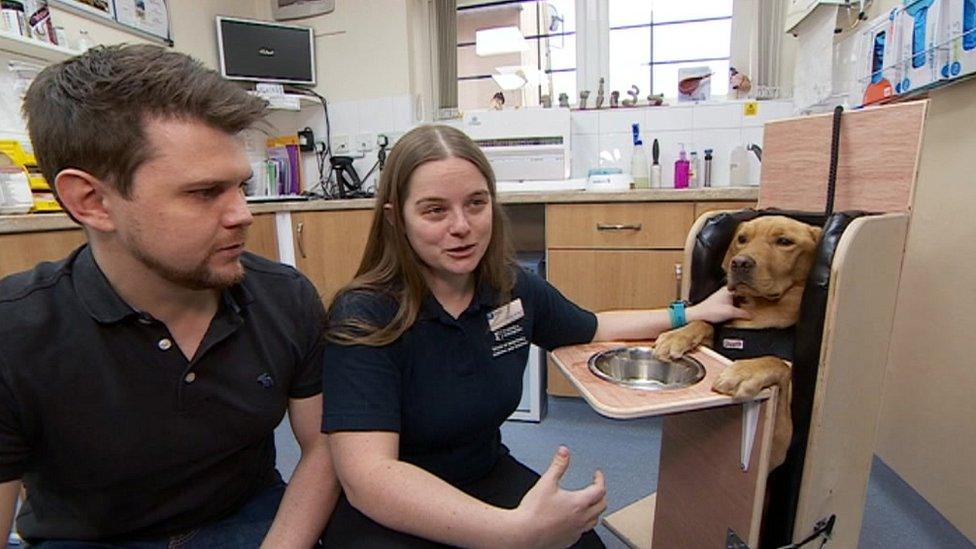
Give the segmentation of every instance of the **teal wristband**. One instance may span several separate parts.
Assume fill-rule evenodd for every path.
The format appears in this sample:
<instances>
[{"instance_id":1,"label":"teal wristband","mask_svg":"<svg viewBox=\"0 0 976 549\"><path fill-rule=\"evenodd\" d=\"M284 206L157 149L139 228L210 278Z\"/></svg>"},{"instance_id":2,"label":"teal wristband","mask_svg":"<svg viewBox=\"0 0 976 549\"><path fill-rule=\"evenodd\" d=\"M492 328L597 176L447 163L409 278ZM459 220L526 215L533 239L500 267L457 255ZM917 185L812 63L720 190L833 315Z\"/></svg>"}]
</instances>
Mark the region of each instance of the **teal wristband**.
<instances>
[{"instance_id":1,"label":"teal wristband","mask_svg":"<svg viewBox=\"0 0 976 549\"><path fill-rule=\"evenodd\" d=\"M674 329L679 328L687 324L685 311L686 303L683 301L676 301L669 304L668 309L671 324L671 328Z\"/></svg>"}]
</instances>

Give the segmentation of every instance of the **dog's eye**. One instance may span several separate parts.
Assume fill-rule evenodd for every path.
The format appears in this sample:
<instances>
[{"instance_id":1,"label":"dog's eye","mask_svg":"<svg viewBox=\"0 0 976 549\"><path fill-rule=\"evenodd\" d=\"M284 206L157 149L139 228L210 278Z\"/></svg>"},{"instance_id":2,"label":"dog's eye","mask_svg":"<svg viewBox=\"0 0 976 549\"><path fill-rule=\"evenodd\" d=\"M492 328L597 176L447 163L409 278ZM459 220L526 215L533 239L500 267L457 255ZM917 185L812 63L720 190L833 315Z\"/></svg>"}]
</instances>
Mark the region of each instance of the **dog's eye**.
<instances>
[{"instance_id":1,"label":"dog's eye","mask_svg":"<svg viewBox=\"0 0 976 549\"><path fill-rule=\"evenodd\" d=\"M745 234L739 234L737 238L737 242L740 244L744 244L746 243L748 239Z\"/></svg>"},{"instance_id":2,"label":"dog's eye","mask_svg":"<svg viewBox=\"0 0 976 549\"><path fill-rule=\"evenodd\" d=\"M776 239L776 244L780 246L790 246L794 244L794 240L784 237L780 237Z\"/></svg>"}]
</instances>

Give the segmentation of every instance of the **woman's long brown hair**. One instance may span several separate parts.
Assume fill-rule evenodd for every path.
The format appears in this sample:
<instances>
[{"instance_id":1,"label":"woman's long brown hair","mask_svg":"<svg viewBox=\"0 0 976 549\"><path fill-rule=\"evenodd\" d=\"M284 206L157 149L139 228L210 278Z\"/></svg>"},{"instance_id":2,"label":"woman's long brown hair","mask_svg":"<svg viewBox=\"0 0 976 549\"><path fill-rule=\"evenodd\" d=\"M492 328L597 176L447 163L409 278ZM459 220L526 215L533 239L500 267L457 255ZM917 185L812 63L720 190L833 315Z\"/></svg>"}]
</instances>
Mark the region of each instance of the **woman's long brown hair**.
<instances>
[{"instance_id":1,"label":"woman's long brown hair","mask_svg":"<svg viewBox=\"0 0 976 549\"><path fill-rule=\"evenodd\" d=\"M393 319L385 326L376 326L361 318L346 318L329 322L326 331L326 340L343 345L362 344L372 346L386 345L398 339L416 320L421 304L429 290L421 271L421 261L406 238L403 211L411 175L424 163L451 158L460 158L468 161L479 170L487 182L492 212L492 229L489 245L474 274L478 288L487 286L499 293L499 304L509 301L514 282L514 253L508 231L508 221L497 200L494 173L487 159L476 143L460 130L444 125L426 125L415 128L403 136L392 149L378 185L373 221L362 261L354 279L337 293L334 304L349 292L385 295L396 301L397 309ZM388 214L383 211L386 204L393 205Z\"/></svg>"}]
</instances>

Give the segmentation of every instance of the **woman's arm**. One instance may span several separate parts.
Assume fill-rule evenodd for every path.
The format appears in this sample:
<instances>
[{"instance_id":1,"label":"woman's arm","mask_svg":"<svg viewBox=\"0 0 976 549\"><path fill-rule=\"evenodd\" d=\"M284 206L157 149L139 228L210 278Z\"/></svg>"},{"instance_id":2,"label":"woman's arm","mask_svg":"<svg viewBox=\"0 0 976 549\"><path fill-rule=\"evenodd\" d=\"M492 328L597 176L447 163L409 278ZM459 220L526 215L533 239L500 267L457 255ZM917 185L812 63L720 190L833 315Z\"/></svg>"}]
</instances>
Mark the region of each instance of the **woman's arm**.
<instances>
[{"instance_id":1,"label":"woman's arm","mask_svg":"<svg viewBox=\"0 0 976 549\"><path fill-rule=\"evenodd\" d=\"M336 478L325 435L321 431L322 394L302 399L290 399L288 414L292 429L301 451L301 457L292 475L274 520L262 546L277 548L305 548L314 546L325 527L339 497L340 488Z\"/></svg>"},{"instance_id":2,"label":"woman's arm","mask_svg":"<svg viewBox=\"0 0 976 549\"><path fill-rule=\"evenodd\" d=\"M592 341L633 340L655 338L662 333L672 329L668 311L663 308L653 310L611 311L597 313L597 329ZM686 309L686 321L691 322L697 320L709 322L721 322L735 318L748 318L748 312L733 305L732 294L723 287L701 302Z\"/></svg>"},{"instance_id":3,"label":"woman's arm","mask_svg":"<svg viewBox=\"0 0 976 549\"><path fill-rule=\"evenodd\" d=\"M399 434L391 432L344 431L330 434L328 438L337 473L350 503L367 516L388 528L456 546L477 547L542 547L571 545L587 530L593 528L605 507L605 488L602 474L597 472L593 484L577 491L561 490L559 482L569 463L569 451L561 447L557 452L550 467L514 510L501 509L475 499L430 473L398 459Z\"/></svg>"}]
</instances>

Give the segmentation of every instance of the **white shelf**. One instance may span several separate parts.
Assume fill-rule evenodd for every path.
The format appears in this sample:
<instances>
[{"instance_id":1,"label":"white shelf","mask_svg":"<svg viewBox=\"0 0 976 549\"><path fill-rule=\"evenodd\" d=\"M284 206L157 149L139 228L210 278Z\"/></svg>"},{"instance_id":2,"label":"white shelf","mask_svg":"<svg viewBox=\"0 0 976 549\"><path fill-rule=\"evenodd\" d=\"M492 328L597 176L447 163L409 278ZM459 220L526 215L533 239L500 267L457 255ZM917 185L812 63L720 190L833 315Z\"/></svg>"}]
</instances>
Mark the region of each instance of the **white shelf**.
<instances>
[{"instance_id":1,"label":"white shelf","mask_svg":"<svg viewBox=\"0 0 976 549\"><path fill-rule=\"evenodd\" d=\"M0 31L0 52L52 63L64 60L79 54L81 52L67 48L5 32Z\"/></svg>"},{"instance_id":2,"label":"white shelf","mask_svg":"<svg viewBox=\"0 0 976 549\"><path fill-rule=\"evenodd\" d=\"M265 98L269 100L269 110L280 110L297 111L301 109L301 102L305 101L312 104L321 106L320 101L315 97L302 94L296 94L286 93L279 97L292 103L291 106L276 102L269 98ZM249 91L250 94L264 98L255 91Z\"/></svg>"}]
</instances>

